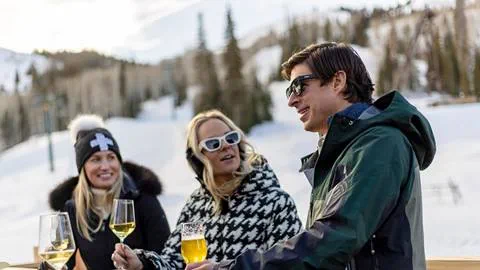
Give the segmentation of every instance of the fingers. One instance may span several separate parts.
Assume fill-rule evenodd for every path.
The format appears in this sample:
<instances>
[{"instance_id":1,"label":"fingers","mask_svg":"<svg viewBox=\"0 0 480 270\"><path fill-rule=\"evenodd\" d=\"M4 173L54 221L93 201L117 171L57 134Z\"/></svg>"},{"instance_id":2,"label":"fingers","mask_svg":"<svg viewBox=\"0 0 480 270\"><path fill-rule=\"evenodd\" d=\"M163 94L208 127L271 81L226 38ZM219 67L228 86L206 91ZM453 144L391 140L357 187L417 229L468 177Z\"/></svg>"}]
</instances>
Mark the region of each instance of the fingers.
<instances>
[{"instance_id":1,"label":"fingers","mask_svg":"<svg viewBox=\"0 0 480 270\"><path fill-rule=\"evenodd\" d=\"M129 246L121 243L117 243L116 245L115 243L115 252L122 256L122 257L126 257L133 253L133 252Z\"/></svg>"},{"instance_id":2,"label":"fingers","mask_svg":"<svg viewBox=\"0 0 480 270\"><path fill-rule=\"evenodd\" d=\"M194 270L194 269L198 270L205 269L209 269L210 263L209 261L201 261L203 262L198 262L190 264L189 263L185 269L186 270Z\"/></svg>"},{"instance_id":3,"label":"fingers","mask_svg":"<svg viewBox=\"0 0 480 270\"><path fill-rule=\"evenodd\" d=\"M112 254L111 258L113 262L116 267L121 266L126 266L127 264L127 260L118 253L116 251Z\"/></svg>"}]
</instances>

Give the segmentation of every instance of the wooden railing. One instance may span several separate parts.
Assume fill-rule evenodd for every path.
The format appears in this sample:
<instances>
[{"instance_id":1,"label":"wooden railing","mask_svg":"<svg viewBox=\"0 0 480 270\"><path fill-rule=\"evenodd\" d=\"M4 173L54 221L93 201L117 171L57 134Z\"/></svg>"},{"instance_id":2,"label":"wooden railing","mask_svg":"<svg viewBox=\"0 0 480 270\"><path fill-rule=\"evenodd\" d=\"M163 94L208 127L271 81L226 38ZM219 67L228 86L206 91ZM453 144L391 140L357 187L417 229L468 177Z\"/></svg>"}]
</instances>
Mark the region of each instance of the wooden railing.
<instances>
[{"instance_id":1,"label":"wooden railing","mask_svg":"<svg viewBox=\"0 0 480 270\"><path fill-rule=\"evenodd\" d=\"M427 261L427 270L480 270L480 257L441 257L437 258L429 258Z\"/></svg>"},{"instance_id":2,"label":"wooden railing","mask_svg":"<svg viewBox=\"0 0 480 270\"><path fill-rule=\"evenodd\" d=\"M480 270L480 257L441 257L437 258L429 258L427 261L427 270ZM34 264L12 265L7 267L7 264L0 263L0 269L7 270L36 269L38 266L38 264ZM2 268L6 266L7 268Z\"/></svg>"}]
</instances>

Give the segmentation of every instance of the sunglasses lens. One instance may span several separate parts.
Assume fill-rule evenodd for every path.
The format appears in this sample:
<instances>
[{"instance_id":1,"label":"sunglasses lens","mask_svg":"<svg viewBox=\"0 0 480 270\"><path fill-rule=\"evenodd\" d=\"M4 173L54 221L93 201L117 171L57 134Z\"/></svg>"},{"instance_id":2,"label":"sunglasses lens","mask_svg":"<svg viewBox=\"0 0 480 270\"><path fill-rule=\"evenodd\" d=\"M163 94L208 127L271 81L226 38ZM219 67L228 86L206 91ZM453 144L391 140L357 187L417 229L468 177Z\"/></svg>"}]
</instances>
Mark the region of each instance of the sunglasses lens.
<instances>
[{"instance_id":1,"label":"sunglasses lens","mask_svg":"<svg viewBox=\"0 0 480 270\"><path fill-rule=\"evenodd\" d=\"M206 141L205 142L205 147L206 147L208 151L214 151L220 147L220 140L218 139L211 139Z\"/></svg>"},{"instance_id":2,"label":"sunglasses lens","mask_svg":"<svg viewBox=\"0 0 480 270\"><path fill-rule=\"evenodd\" d=\"M290 88L289 86L286 90L286 97L289 98L291 96L292 92L291 86Z\"/></svg>"},{"instance_id":3,"label":"sunglasses lens","mask_svg":"<svg viewBox=\"0 0 480 270\"><path fill-rule=\"evenodd\" d=\"M231 144L236 144L240 141L240 137L238 133L236 132L232 133L231 133L227 135L226 134L225 140L228 144L233 145Z\"/></svg>"},{"instance_id":4,"label":"sunglasses lens","mask_svg":"<svg viewBox=\"0 0 480 270\"><path fill-rule=\"evenodd\" d=\"M300 96L303 91L302 83L301 81L297 81L293 86L295 94L296 95L298 96L299 94Z\"/></svg>"}]
</instances>

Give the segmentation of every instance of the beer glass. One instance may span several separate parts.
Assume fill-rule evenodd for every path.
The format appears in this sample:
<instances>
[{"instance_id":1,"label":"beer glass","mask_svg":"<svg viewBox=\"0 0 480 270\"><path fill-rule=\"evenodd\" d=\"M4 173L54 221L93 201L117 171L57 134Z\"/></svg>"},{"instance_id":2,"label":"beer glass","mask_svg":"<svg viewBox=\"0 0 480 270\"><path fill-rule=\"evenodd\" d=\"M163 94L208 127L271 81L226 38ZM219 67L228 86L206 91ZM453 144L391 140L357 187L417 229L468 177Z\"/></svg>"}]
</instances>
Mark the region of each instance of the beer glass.
<instances>
[{"instance_id":1,"label":"beer glass","mask_svg":"<svg viewBox=\"0 0 480 270\"><path fill-rule=\"evenodd\" d=\"M205 238L205 230L204 226L202 222L193 222L189 223L182 223L181 240L181 253L184 260L187 264L196 262L200 262L205 260L207 255L207 246Z\"/></svg>"}]
</instances>

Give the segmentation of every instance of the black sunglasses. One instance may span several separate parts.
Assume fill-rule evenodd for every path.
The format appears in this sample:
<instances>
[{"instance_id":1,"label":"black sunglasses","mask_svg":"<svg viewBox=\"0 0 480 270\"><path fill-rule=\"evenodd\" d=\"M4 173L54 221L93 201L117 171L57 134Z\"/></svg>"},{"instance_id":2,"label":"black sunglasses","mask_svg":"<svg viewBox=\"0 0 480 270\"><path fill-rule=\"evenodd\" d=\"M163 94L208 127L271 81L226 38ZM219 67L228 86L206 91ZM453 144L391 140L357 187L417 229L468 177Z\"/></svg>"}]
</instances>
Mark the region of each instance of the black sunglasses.
<instances>
[{"instance_id":1,"label":"black sunglasses","mask_svg":"<svg viewBox=\"0 0 480 270\"><path fill-rule=\"evenodd\" d=\"M303 92L305 89L305 81L314 79L318 79L318 77L313 74L309 74L305 75L302 75L297 77L292 81L290 85L286 90L286 96L288 100L292 94L292 93L296 95L296 96L300 96Z\"/></svg>"},{"instance_id":2,"label":"black sunglasses","mask_svg":"<svg viewBox=\"0 0 480 270\"><path fill-rule=\"evenodd\" d=\"M231 145L235 145L239 143L241 139L241 134L237 131L231 131L222 136L217 137L213 137L202 140L199 144L200 147L203 148L209 152L213 152L218 150L220 149L222 144L222 139L226 144Z\"/></svg>"}]
</instances>

